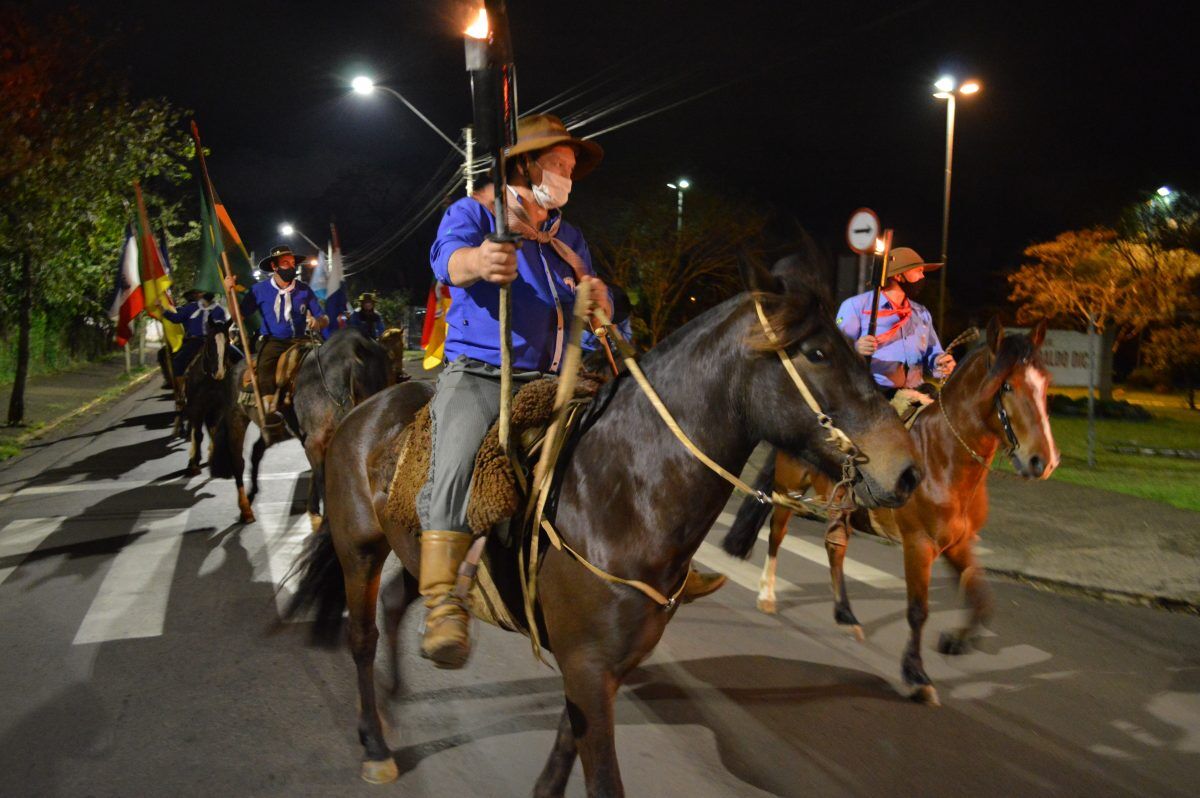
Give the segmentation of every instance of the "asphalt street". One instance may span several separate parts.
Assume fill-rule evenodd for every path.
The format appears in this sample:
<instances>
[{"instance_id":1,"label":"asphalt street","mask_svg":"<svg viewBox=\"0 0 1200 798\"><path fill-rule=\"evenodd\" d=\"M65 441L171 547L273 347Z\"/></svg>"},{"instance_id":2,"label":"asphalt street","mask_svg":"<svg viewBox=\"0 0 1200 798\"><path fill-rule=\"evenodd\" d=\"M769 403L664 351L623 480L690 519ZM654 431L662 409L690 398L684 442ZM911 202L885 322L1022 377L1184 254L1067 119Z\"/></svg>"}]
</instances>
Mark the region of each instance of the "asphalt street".
<instances>
[{"instance_id":1,"label":"asphalt street","mask_svg":"<svg viewBox=\"0 0 1200 798\"><path fill-rule=\"evenodd\" d=\"M476 623L476 653L463 672L437 672L413 653L420 613L405 620L401 695L387 704L390 739L402 775L395 785L371 786L359 781L354 670L348 651L309 648L303 622L268 635L288 588L277 589L309 528L303 509L308 469L299 445L291 441L268 450L256 524L238 525L232 482L185 476L186 445L170 439L171 404L155 383L138 389L94 421L0 472L0 796L528 796L552 743L563 701L556 671L533 661L526 639ZM1108 604L998 581L996 617L979 650L955 659L926 650L926 667L941 692L941 708L912 704L899 681L899 658L907 633L900 550L870 539L855 540L848 559L849 591L868 638L861 644L833 624L820 527L795 519L779 568L779 615L760 614L754 602L765 542L745 564L718 551L722 522L697 556L702 568L729 573L731 583L716 595L681 609L657 649L617 697L617 747L630 796L1195 795L1200 774L1200 617ZM957 583L938 567L926 641L961 622ZM568 795L584 795L578 765Z\"/></svg>"}]
</instances>

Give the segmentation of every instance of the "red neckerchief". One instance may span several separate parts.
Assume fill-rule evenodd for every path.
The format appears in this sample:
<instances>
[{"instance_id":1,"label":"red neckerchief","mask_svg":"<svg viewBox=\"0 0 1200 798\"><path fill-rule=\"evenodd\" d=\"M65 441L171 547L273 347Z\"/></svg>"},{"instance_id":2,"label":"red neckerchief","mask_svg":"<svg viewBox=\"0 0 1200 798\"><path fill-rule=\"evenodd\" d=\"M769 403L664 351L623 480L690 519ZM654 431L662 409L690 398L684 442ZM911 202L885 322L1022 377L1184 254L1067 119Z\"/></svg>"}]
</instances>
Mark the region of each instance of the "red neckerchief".
<instances>
[{"instance_id":1,"label":"red neckerchief","mask_svg":"<svg viewBox=\"0 0 1200 798\"><path fill-rule=\"evenodd\" d=\"M903 326L912 314L912 306L907 297L899 307L885 308L879 308L877 318L897 316L897 323L884 333L877 333L876 338L877 345L881 346L898 337ZM868 318L871 314L871 308L865 308L863 312Z\"/></svg>"}]
</instances>

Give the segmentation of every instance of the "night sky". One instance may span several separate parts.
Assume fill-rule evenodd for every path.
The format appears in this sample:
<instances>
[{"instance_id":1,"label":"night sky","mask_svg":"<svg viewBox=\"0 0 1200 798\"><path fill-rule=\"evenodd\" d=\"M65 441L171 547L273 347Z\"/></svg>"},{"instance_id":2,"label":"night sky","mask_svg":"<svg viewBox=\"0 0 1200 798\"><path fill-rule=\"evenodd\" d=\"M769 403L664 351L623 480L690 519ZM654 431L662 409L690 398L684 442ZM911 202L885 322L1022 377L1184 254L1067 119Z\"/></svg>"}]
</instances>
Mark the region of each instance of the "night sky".
<instances>
[{"instance_id":1,"label":"night sky","mask_svg":"<svg viewBox=\"0 0 1200 798\"><path fill-rule=\"evenodd\" d=\"M1018 264L1024 245L1073 227L1113 222L1120 209L1161 184L1192 190L1198 183L1194 33L1187 3L901 2L596 2L509 1L522 109L593 79L601 85L557 109L564 116L650 89L656 91L576 132L586 134L706 90L716 91L598 139L608 154L601 170L578 186L566 214L590 235L590 209L651 191L675 201L665 183L685 174L699 191L714 189L766 205L799 221L834 253L846 253L842 237L847 216L856 206L872 206L903 242L934 258L939 248L946 106L931 97L930 84L944 71L981 80L983 92L958 104L951 238L952 292L981 306L999 297L999 273ZM126 72L137 95L162 96L194 112L211 153L212 177L249 246L262 255L278 238L274 228L285 218L322 242L329 219L337 218L347 256L402 224L396 216L428 183L450 148L396 100L380 94L365 99L348 93L348 79L363 71L400 91L452 136L471 119L460 32L474 4L457 0L311 2L94 0L85 4L99 26L119 30L125 44L112 66ZM357 288L410 286L421 296L427 283L427 251L435 221L360 278Z\"/></svg>"}]
</instances>

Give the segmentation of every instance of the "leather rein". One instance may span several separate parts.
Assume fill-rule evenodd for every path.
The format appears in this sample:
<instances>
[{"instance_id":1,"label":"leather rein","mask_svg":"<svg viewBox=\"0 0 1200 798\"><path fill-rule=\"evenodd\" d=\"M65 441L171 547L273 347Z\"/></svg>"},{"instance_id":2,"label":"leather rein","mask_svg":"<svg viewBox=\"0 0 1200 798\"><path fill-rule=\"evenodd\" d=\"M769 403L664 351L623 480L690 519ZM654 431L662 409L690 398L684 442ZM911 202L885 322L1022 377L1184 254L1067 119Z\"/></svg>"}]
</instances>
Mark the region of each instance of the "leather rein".
<instances>
[{"instance_id":1,"label":"leather rein","mask_svg":"<svg viewBox=\"0 0 1200 798\"><path fill-rule=\"evenodd\" d=\"M1008 446L1005 451L1006 456L1010 456L1019 449L1019 441L1013 428L1008 412L1003 403L1003 395L1013 391L1011 383L1005 379L993 399L993 405L1001 425ZM950 419L945 407L944 386L942 392L943 396L939 396L938 401L941 413L953 435L960 444L970 455L974 461L988 470L992 470L991 459L986 459L980 455L969 445L959 433ZM955 339L947 350L951 349L958 343L960 339ZM992 366L989 362L989 371Z\"/></svg>"}]
</instances>

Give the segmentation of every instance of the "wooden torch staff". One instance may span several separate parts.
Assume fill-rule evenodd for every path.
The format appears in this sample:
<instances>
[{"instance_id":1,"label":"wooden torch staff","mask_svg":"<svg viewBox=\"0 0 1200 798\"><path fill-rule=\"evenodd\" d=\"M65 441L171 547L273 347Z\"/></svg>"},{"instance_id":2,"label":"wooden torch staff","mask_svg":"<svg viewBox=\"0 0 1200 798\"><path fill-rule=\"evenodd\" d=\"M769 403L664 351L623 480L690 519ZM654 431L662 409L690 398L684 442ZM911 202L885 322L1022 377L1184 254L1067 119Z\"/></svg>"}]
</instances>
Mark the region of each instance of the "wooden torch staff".
<instances>
[{"instance_id":1,"label":"wooden torch staff","mask_svg":"<svg viewBox=\"0 0 1200 798\"><path fill-rule=\"evenodd\" d=\"M876 335L877 321L881 291L887 280L887 271L893 237L893 232L890 228L883 232L882 260L879 272L879 276L875 283L873 292L871 313L869 321L868 335L873 337ZM868 365L873 358L869 354L865 359Z\"/></svg>"},{"instance_id":2,"label":"wooden torch staff","mask_svg":"<svg viewBox=\"0 0 1200 798\"><path fill-rule=\"evenodd\" d=\"M226 280L232 272L222 239L215 195L208 173L197 125L193 119L191 129L201 167L205 192L210 206L214 240L221 257L222 271L221 280L233 319L237 325L246 360L256 407L259 413L260 425L265 429L267 423L264 404L258 384L254 359L236 291L230 288Z\"/></svg>"}]
</instances>

